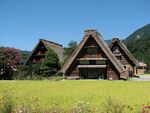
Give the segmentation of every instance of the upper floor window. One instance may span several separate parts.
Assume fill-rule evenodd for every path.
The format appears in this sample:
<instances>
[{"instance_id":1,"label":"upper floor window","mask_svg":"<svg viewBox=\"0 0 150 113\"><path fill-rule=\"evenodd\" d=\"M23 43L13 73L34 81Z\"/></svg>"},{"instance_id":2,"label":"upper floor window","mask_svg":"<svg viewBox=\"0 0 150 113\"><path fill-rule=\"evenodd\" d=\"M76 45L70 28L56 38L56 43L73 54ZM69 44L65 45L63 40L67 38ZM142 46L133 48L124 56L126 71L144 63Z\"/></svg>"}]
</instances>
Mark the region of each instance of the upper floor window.
<instances>
[{"instance_id":1,"label":"upper floor window","mask_svg":"<svg viewBox=\"0 0 150 113\"><path fill-rule=\"evenodd\" d=\"M120 53L119 47L113 47L113 53Z\"/></svg>"},{"instance_id":2,"label":"upper floor window","mask_svg":"<svg viewBox=\"0 0 150 113\"><path fill-rule=\"evenodd\" d=\"M95 55L97 52L97 48L95 47L90 47L92 48L87 48L87 53L93 55Z\"/></svg>"},{"instance_id":3,"label":"upper floor window","mask_svg":"<svg viewBox=\"0 0 150 113\"><path fill-rule=\"evenodd\" d=\"M45 46L44 45L40 45L39 49L42 50L46 49L45 48Z\"/></svg>"},{"instance_id":4,"label":"upper floor window","mask_svg":"<svg viewBox=\"0 0 150 113\"><path fill-rule=\"evenodd\" d=\"M97 60L96 63L98 65L106 65L106 60Z\"/></svg>"},{"instance_id":5,"label":"upper floor window","mask_svg":"<svg viewBox=\"0 0 150 113\"><path fill-rule=\"evenodd\" d=\"M84 65L89 64L89 60L81 60L80 59L79 64Z\"/></svg>"}]
</instances>

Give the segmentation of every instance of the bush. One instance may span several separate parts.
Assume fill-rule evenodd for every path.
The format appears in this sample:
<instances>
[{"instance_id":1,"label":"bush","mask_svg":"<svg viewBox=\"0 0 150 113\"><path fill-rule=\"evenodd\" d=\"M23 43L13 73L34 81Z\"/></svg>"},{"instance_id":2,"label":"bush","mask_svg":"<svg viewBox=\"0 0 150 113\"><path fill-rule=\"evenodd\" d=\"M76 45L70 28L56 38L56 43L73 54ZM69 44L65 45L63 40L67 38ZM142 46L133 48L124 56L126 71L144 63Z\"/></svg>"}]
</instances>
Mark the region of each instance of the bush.
<instances>
[{"instance_id":1,"label":"bush","mask_svg":"<svg viewBox=\"0 0 150 113\"><path fill-rule=\"evenodd\" d=\"M40 75L34 75L32 76L28 76L27 79L30 80L43 80L45 78Z\"/></svg>"},{"instance_id":2,"label":"bush","mask_svg":"<svg viewBox=\"0 0 150 113\"><path fill-rule=\"evenodd\" d=\"M26 77L26 66L25 65L21 65L21 64L17 66L17 71L13 73L13 79L18 80L24 80Z\"/></svg>"},{"instance_id":3,"label":"bush","mask_svg":"<svg viewBox=\"0 0 150 113\"><path fill-rule=\"evenodd\" d=\"M53 76L48 78L50 79L48 80L59 81L60 81L64 79L64 77L62 76Z\"/></svg>"},{"instance_id":4,"label":"bush","mask_svg":"<svg viewBox=\"0 0 150 113\"><path fill-rule=\"evenodd\" d=\"M62 76L62 75L60 71L59 71L53 76Z\"/></svg>"},{"instance_id":5,"label":"bush","mask_svg":"<svg viewBox=\"0 0 150 113\"><path fill-rule=\"evenodd\" d=\"M42 71L41 72L42 76L45 77L49 77L53 75L55 75L56 72L53 70L44 70Z\"/></svg>"},{"instance_id":6,"label":"bush","mask_svg":"<svg viewBox=\"0 0 150 113\"><path fill-rule=\"evenodd\" d=\"M44 62L41 64L40 69L44 76L47 77L54 75L57 71L58 70L60 69L60 65L58 55L51 49L49 49L46 55Z\"/></svg>"}]
</instances>

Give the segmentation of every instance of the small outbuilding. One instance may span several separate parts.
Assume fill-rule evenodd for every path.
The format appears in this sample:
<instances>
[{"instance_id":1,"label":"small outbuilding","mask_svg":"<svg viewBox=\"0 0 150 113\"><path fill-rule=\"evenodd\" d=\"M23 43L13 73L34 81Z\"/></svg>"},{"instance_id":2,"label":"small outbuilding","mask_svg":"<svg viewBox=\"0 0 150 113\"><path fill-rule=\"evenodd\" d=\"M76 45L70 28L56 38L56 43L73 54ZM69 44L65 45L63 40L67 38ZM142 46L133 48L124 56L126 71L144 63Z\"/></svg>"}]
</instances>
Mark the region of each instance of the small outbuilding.
<instances>
[{"instance_id":1,"label":"small outbuilding","mask_svg":"<svg viewBox=\"0 0 150 113\"><path fill-rule=\"evenodd\" d=\"M143 62L139 62L139 65L137 69L137 74L142 75L145 73L147 66L148 65Z\"/></svg>"}]
</instances>

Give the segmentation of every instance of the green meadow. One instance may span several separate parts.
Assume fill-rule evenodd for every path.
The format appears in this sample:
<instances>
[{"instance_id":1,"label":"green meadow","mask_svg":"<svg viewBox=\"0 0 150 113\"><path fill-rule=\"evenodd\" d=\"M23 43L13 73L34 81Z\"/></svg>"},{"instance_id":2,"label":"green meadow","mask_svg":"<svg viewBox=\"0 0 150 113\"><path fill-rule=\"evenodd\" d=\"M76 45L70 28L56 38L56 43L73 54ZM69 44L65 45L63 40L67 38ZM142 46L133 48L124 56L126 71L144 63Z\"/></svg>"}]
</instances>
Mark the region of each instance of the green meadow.
<instances>
[{"instance_id":1,"label":"green meadow","mask_svg":"<svg viewBox=\"0 0 150 113\"><path fill-rule=\"evenodd\" d=\"M19 113L21 110L21 113L95 113L93 112L100 113L114 113L112 112L119 113L143 113L142 109L143 110L150 111L149 104L150 106L150 82L127 81L112 81L90 80L79 80L73 81L69 80L59 81L50 81L47 80L43 81L0 81L0 113L9 113L7 112L15 113Z\"/></svg>"}]
</instances>

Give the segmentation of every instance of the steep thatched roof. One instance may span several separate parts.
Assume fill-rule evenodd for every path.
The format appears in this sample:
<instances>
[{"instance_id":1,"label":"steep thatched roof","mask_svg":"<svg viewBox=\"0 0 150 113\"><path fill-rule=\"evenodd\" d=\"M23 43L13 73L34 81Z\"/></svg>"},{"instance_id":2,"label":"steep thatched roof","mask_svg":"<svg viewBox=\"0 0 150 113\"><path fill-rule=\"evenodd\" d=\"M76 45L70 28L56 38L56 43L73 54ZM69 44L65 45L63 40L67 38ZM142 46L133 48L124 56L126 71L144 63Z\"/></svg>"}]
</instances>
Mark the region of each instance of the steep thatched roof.
<instances>
[{"instance_id":1,"label":"steep thatched roof","mask_svg":"<svg viewBox=\"0 0 150 113\"><path fill-rule=\"evenodd\" d=\"M115 43L117 43L120 47L125 53L134 64L136 66L140 65L139 64L139 62L137 60L130 52L127 48L122 41L117 38L115 38L111 41L113 42L109 45L110 50L112 48Z\"/></svg>"},{"instance_id":2,"label":"steep thatched roof","mask_svg":"<svg viewBox=\"0 0 150 113\"><path fill-rule=\"evenodd\" d=\"M121 64L113 54L110 50L108 46L104 41L101 35L95 30L87 30L86 29L85 34L82 40L78 46L72 54L68 60L64 65L61 70L62 73L65 73L69 67L75 59L76 57L79 53L81 49L81 47L82 49L85 43L90 37L91 36L92 36L101 48L108 58L116 68L120 74L120 77L124 77L126 78L124 74L125 70Z\"/></svg>"},{"instance_id":3,"label":"steep thatched roof","mask_svg":"<svg viewBox=\"0 0 150 113\"><path fill-rule=\"evenodd\" d=\"M40 39L38 43L35 47L32 52L28 58L26 62L27 65L29 61L36 50L41 43L44 45L47 50L50 48L57 54L60 61L61 62L63 62L64 58L64 54L63 56L64 52L63 46L57 43L43 39Z\"/></svg>"}]
</instances>

